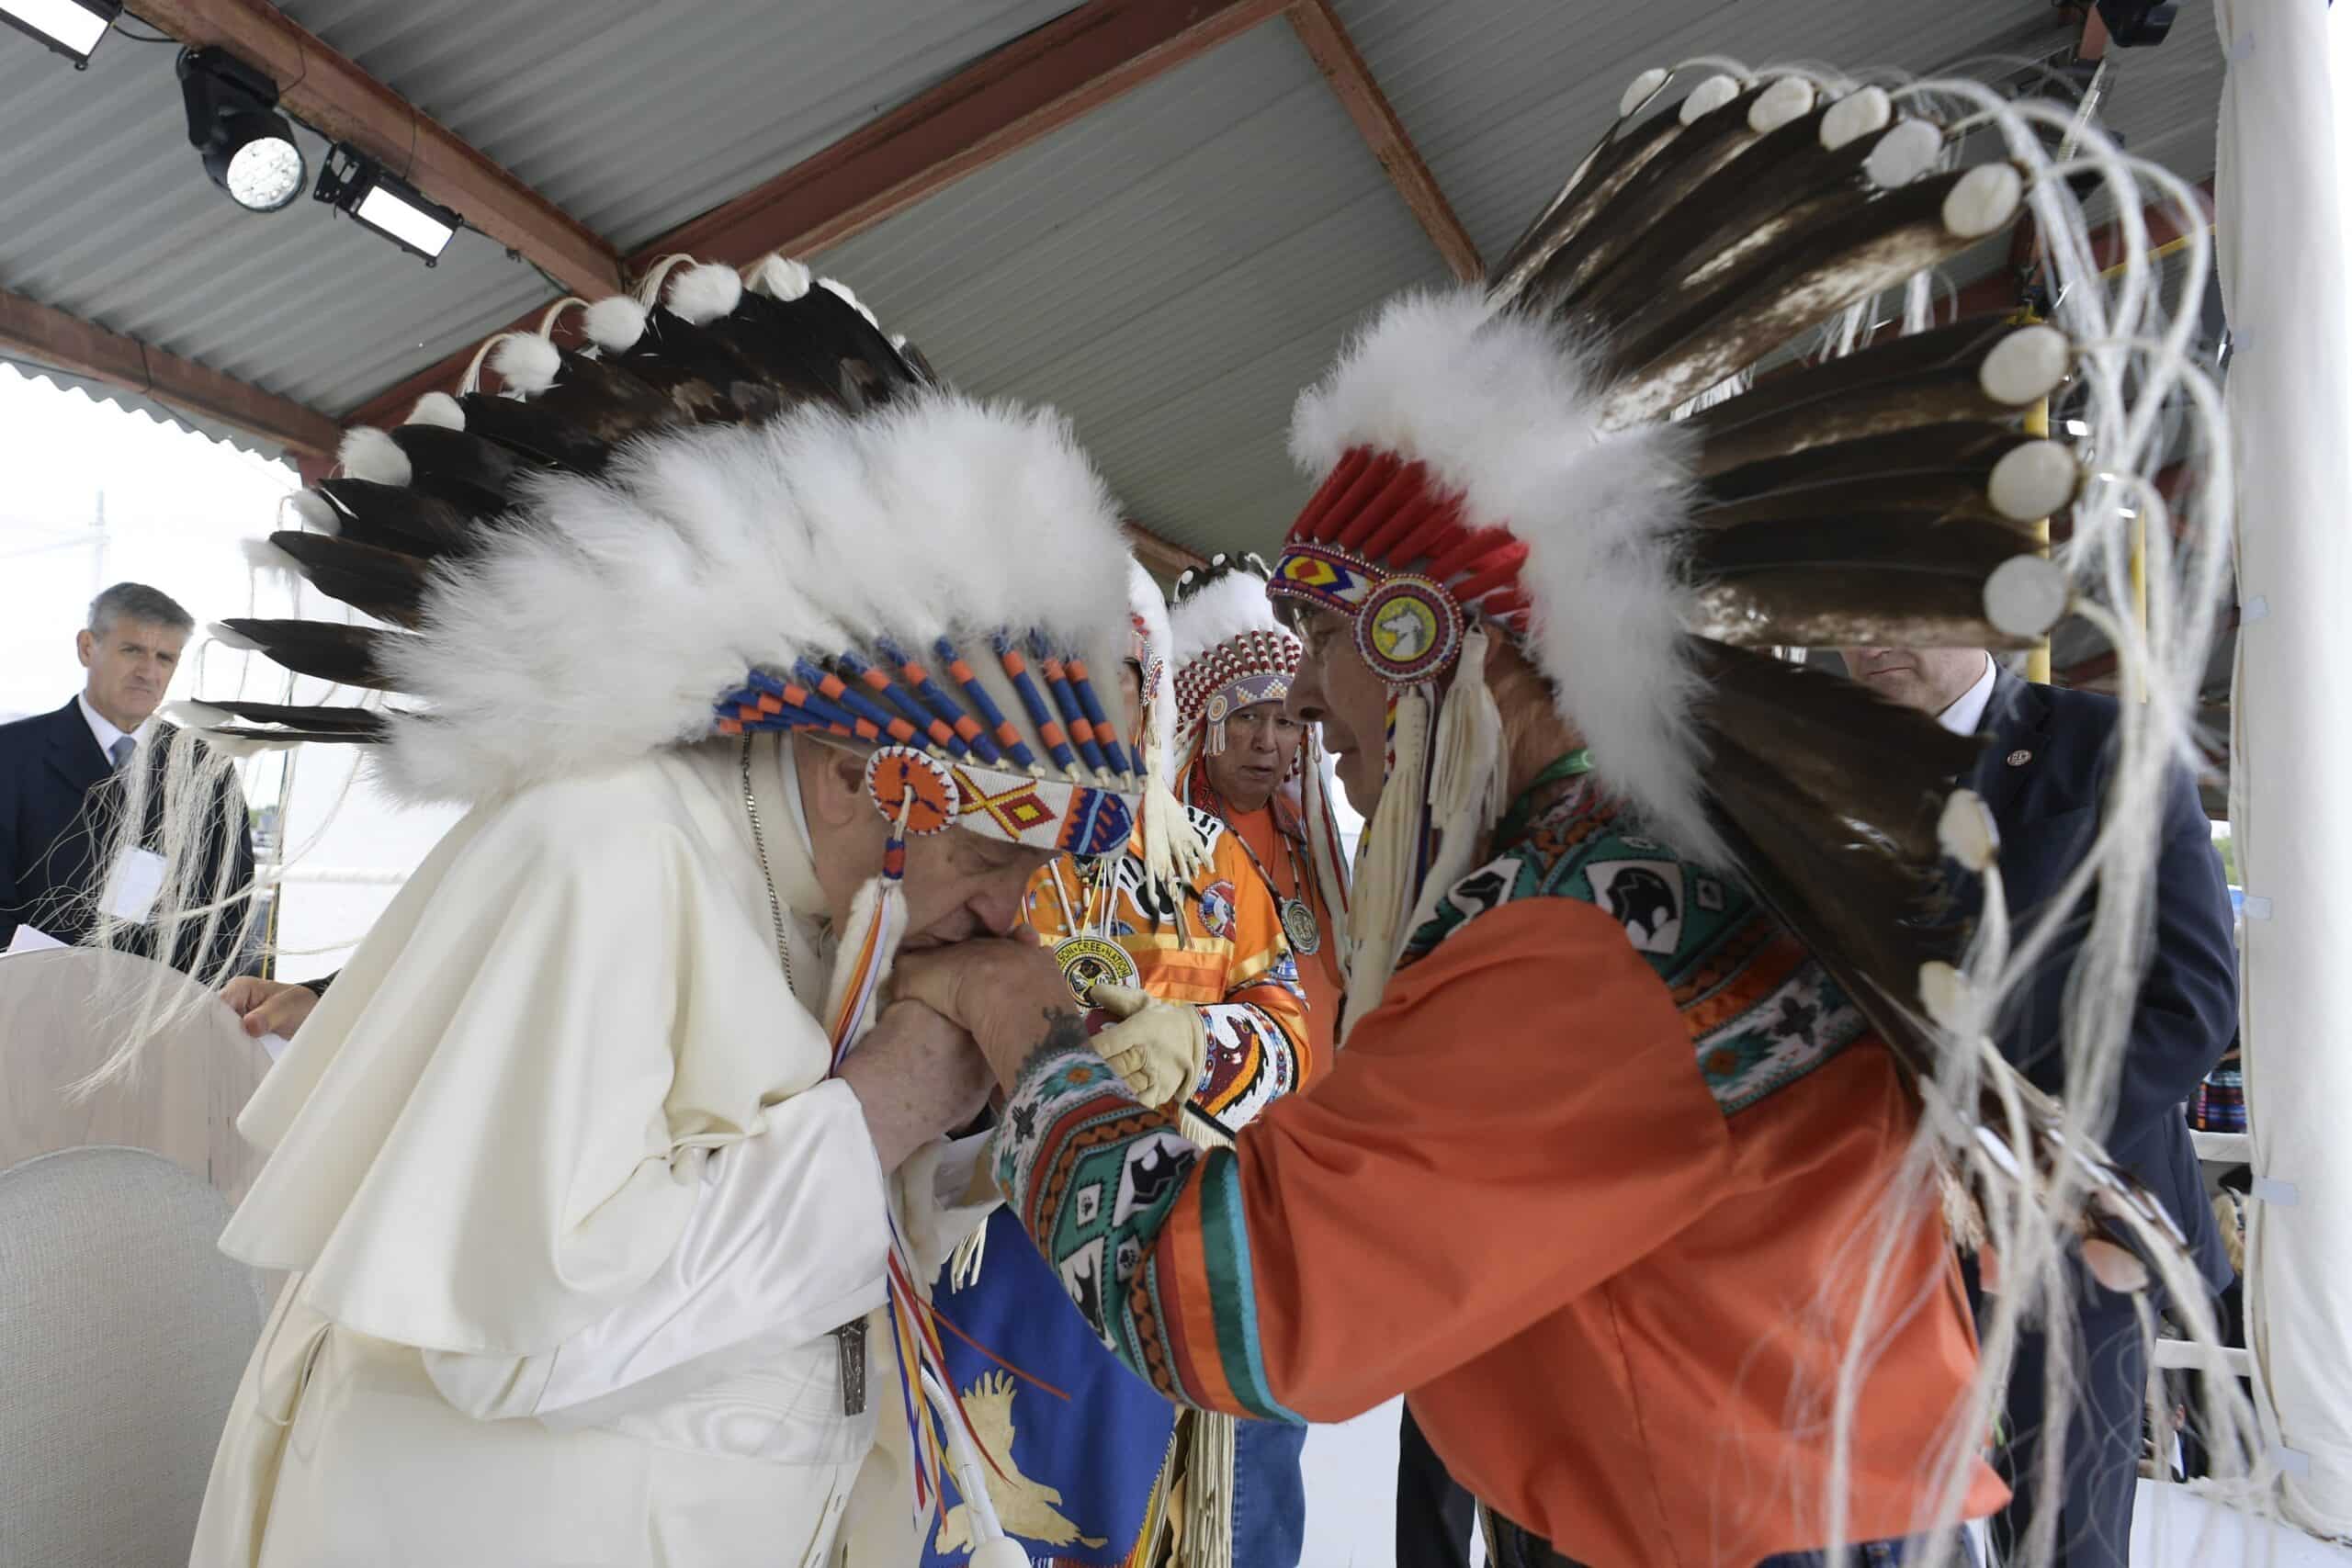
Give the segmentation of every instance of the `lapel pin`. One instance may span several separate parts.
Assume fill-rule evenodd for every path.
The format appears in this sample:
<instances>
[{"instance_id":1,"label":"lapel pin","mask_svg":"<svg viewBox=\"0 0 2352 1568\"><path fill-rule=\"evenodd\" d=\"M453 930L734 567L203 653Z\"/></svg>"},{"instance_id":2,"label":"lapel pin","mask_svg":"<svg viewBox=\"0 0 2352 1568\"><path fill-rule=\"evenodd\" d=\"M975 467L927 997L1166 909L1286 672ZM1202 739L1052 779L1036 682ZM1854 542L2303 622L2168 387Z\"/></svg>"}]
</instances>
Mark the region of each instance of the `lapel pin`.
<instances>
[{"instance_id":1,"label":"lapel pin","mask_svg":"<svg viewBox=\"0 0 2352 1568\"><path fill-rule=\"evenodd\" d=\"M2030 750L2021 749L2010 752L2006 759L2007 765L2013 767L2022 766L2031 760L2032 754Z\"/></svg>"}]
</instances>

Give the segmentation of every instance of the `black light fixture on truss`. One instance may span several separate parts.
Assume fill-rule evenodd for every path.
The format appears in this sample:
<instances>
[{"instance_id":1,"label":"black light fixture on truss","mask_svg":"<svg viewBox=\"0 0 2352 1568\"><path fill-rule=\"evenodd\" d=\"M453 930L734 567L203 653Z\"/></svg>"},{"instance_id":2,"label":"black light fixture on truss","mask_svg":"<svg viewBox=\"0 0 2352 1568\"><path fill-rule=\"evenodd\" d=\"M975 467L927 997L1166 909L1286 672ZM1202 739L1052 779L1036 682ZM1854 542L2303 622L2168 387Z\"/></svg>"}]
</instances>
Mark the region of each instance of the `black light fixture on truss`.
<instances>
[{"instance_id":1,"label":"black light fixture on truss","mask_svg":"<svg viewBox=\"0 0 2352 1568\"><path fill-rule=\"evenodd\" d=\"M242 207L259 213L281 210L300 194L307 171L290 123L276 111L277 90L269 77L217 48L184 51L176 62L187 114L189 141L200 151L207 175Z\"/></svg>"},{"instance_id":2,"label":"black light fixture on truss","mask_svg":"<svg viewBox=\"0 0 2352 1568\"><path fill-rule=\"evenodd\" d=\"M434 265L464 221L457 212L424 198L415 188L348 143L337 143L323 163L313 195Z\"/></svg>"},{"instance_id":3,"label":"black light fixture on truss","mask_svg":"<svg viewBox=\"0 0 2352 1568\"><path fill-rule=\"evenodd\" d=\"M2121 48L2157 46L2165 40L2178 8L2177 0L2097 0L2097 8L2106 27L2111 42Z\"/></svg>"},{"instance_id":4,"label":"black light fixture on truss","mask_svg":"<svg viewBox=\"0 0 2352 1568\"><path fill-rule=\"evenodd\" d=\"M86 69L90 56L122 9L120 0L0 0L0 20L42 43L51 50L74 61L76 70Z\"/></svg>"}]
</instances>

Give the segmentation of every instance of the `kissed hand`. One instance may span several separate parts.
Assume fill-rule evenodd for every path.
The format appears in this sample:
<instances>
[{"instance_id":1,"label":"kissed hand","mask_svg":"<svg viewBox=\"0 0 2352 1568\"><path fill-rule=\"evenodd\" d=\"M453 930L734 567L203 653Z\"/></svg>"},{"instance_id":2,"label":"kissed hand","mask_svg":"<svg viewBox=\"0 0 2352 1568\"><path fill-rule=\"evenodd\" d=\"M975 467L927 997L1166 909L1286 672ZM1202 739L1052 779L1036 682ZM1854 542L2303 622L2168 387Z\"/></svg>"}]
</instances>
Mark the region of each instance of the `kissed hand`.
<instances>
[{"instance_id":1,"label":"kissed hand","mask_svg":"<svg viewBox=\"0 0 2352 1568\"><path fill-rule=\"evenodd\" d=\"M920 1002L956 1023L976 1041L1001 1086L1012 1088L1023 1063L1046 1038L1052 1021L1081 1021L1081 1015L1049 950L1033 942L1015 939L976 939L925 952L899 954L890 981L895 995Z\"/></svg>"},{"instance_id":2,"label":"kissed hand","mask_svg":"<svg viewBox=\"0 0 2352 1568\"><path fill-rule=\"evenodd\" d=\"M921 1002L903 999L890 1003L841 1067L840 1077L856 1094L885 1172L893 1170L917 1149L973 1120L986 1102L990 1087L988 1067L965 1030Z\"/></svg>"}]
</instances>

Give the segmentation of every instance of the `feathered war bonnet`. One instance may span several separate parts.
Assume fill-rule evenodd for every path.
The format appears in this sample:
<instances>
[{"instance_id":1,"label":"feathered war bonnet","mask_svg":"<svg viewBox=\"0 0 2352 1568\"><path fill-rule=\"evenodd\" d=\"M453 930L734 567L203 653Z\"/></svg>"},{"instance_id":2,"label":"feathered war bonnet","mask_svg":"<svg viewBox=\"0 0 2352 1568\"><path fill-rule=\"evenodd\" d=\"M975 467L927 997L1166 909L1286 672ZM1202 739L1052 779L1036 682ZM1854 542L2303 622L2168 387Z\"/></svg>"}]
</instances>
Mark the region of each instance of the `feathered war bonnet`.
<instances>
[{"instance_id":1,"label":"feathered war bonnet","mask_svg":"<svg viewBox=\"0 0 2352 1568\"><path fill-rule=\"evenodd\" d=\"M224 633L304 674L416 699L389 710L231 704L215 730L236 739L380 741L389 781L412 797L471 800L716 734L791 728L875 749L876 803L921 833L952 824L1028 845L1097 854L1124 845L1145 783L1116 682L1097 680L1126 649L1126 554L1109 492L1057 414L965 398L939 385L918 354L886 336L846 289L777 257L741 273L716 265L657 267L639 294L584 306L584 348L560 347L552 328L579 300L556 306L539 333L506 333L484 345L461 397L431 395L394 431L355 430L343 446L341 472L296 501L311 530L271 536L311 582L388 626L228 621Z\"/></svg>"},{"instance_id":2,"label":"feathered war bonnet","mask_svg":"<svg viewBox=\"0 0 2352 1568\"><path fill-rule=\"evenodd\" d=\"M1817 956L1923 1085L1942 1070L1966 1100L1942 1132L1952 1156L1993 1181L2066 1165L2098 1220L2142 1249L2167 1245L2163 1212L2111 1168L2070 1156L2055 1108L1997 1062L1980 1062L1977 1037L2009 976L1981 965L1962 985L1933 915L1945 856L1996 876L1990 818L1960 784L1980 744L1774 650L1843 645L2029 647L2118 575L2120 542L2164 454L2147 434L2196 373L2158 340L2151 299L2130 294L2114 320L2075 199L2036 139L2051 114L1951 82L1887 91L1792 73L1734 76L1710 66L1679 100L1662 70L1635 82L1615 125L1479 289L1401 297L1379 310L1296 406L1290 446L1316 490L1288 535L1270 591L1278 602L1338 614L1391 693L1390 773L1358 859L1349 979L1351 1019L1374 1008L1405 941L1462 874L1504 806L1502 725L1480 672L1488 637L1512 638L1547 680L1559 715L1588 749L1595 784L1683 856L1736 871ZM1771 351L2006 231L2030 211L2052 251L2063 306L2055 326L1982 318L1896 337L1710 399ZM2024 414L2071 379L2101 453L2094 472L2065 445L2025 432ZM2085 145L2126 211L2147 201L2132 182L2178 186L2086 132ZM2157 588L2152 624L2200 629L2177 573ZM2109 874L2153 858L2153 838L2113 835L2098 851ZM2068 515L2075 542L2061 561L2044 555L2036 522ZM2142 773L2171 764L2185 728L2130 752ZM2175 724L2186 694L2175 687L2125 723ZM2150 647L2119 631L2123 659L2146 673ZM2139 288L2149 271L2144 247L2124 258Z\"/></svg>"},{"instance_id":3,"label":"feathered war bonnet","mask_svg":"<svg viewBox=\"0 0 2352 1568\"><path fill-rule=\"evenodd\" d=\"M1297 636L1283 623L1268 593L1269 568L1259 556L1216 556L1205 568L1187 570L1176 581L1170 615L1174 645L1174 672L1180 769L1193 770L1227 747L1227 723L1242 709L1267 703L1286 704L1303 651ZM1295 766L1299 815L1314 874L1337 942L1344 942L1350 897L1349 870L1329 797L1331 781L1317 727L1307 725Z\"/></svg>"}]
</instances>

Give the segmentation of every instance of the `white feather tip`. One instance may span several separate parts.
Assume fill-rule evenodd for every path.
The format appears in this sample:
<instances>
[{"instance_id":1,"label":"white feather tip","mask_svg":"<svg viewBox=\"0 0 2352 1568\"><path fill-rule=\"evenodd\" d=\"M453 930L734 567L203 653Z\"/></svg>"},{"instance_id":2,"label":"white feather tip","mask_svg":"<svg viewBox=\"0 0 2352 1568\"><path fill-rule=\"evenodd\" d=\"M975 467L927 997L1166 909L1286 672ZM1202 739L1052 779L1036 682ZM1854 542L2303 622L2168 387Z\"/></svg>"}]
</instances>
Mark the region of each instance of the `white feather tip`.
<instances>
[{"instance_id":1,"label":"white feather tip","mask_svg":"<svg viewBox=\"0 0 2352 1568\"><path fill-rule=\"evenodd\" d=\"M1969 170L1952 187L1943 202L1942 218L1947 232L1962 239L1981 239L2007 226L2020 209L2025 188L2023 177L2013 165L2005 162L1981 164Z\"/></svg>"},{"instance_id":2,"label":"white feather tip","mask_svg":"<svg viewBox=\"0 0 2352 1568\"><path fill-rule=\"evenodd\" d=\"M274 573L300 581L300 576L299 565L291 556L266 538L246 538L239 541L249 568L256 572Z\"/></svg>"},{"instance_id":3,"label":"white feather tip","mask_svg":"<svg viewBox=\"0 0 2352 1568\"><path fill-rule=\"evenodd\" d=\"M589 341L607 354L622 353L635 346L645 333L649 311L643 303L627 295L615 295L590 304L582 315L582 332Z\"/></svg>"},{"instance_id":4,"label":"white feather tip","mask_svg":"<svg viewBox=\"0 0 2352 1568\"><path fill-rule=\"evenodd\" d=\"M1800 77L1790 76L1778 79L1758 96L1748 114L1749 128L1759 135L1769 133L1810 113L1816 100L1816 93L1811 83Z\"/></svg>"},{"instance_id":5,"label":"white feather tip","mask_svg":"<svg viewBox=\"0 0 2352 1568\"><path fill-rule=\"evenodd\" d=\"M1982 598L1986 620L2007 637L2023 640L2038 639L2047 634L2066 613L2071 596L2067 572L2060 565L2037 554L2019 554L2004 562L1987 577Z\"/></svg>"},{"instance_id":6,"label":"white feather tip","mask_svg":"<svg viewBox=\"0 0 2352 1568\"><path fill-rule=\"evenodd\" d=\"M1740 84L1728 74L1716 74L1701 83L1686 98L1681 108L1679 118L1686 126L1724 107L1740 96Z\"/></svg>"},{"instance_id":7,"label":"white feather tip","mask_svg":"<svg viewBox=\"0 0 2352 1568\"><path fill-rule=\"evenodd\" d=\"M805 297L814 283L813 274L806 265L777 252L760 259L746 274L746 284L754 291L783 301L794 301Z\"/></svg>"},{"instance_id":8,"label":"white feather tip","mask_svg":"<svg viewBox=\"0 0 2352 1568\"><path fill-rule=\"evenodd\" d=\"M491 369L499 376L506 390L530 397L545 393L554 385L561 365L560 353L549 340L535 335L518 333L505 337L492 352L488 363Z\"/></svg>"},{"instance_id":9,"label":"white feather tip","mask_svg":"<svg viewBox=\"0 0 2352 1568\"><path fill-rule=\"evenodd\" d=\"M1943 147L1943 133L1935 124L1921 118L1905 118L1879 138L1863 163L1864 175L1875 186L1886 190L1905 186L1933 166Z\"/></svg>"},{"instance_id":10,"label":"white feather tip","mask_svg":"<svg viewBox=\"0 0 2352 1568\"><path fill-rule=\"evenodd\" d=\"M405 488L410 483L413 472L408 457L384 430L361 425L347 432L338 448L338 463L347 477Z\"/></svg>"},{"instance_id":11,"label":"white feather tip","mask_svg":"<svg viewBox=\"0 0 2352 1568\"><path fill-rule=\"evenodd\" d=\"M209 637L223 646L235 650L255 652L263 651L260 644L220 623L210 623L207 628Z\"/></svg>"},{"instance_id":12,"label":"white feather tip","mask_svg":"<svg viewBox=\"0 0 2352 1568\"><path fill-rule=\"evenodd\" d=\"M464 408L455 397L444 392L435 391L426 393L420 398L403 423L421 424L461 431L466 428Z\"/></svg>"},{"instance_id":13,"label":"white feather tip","mask_svg":"<svg viewBox=\"0 0 2352 1568\"><path fill-rule=\"evenodd\" d=\"M1648 103L1663 89L1668 79L1668 73L1661 68L1653 67L1637 74L1621 96L1620 117L1630 116Z\"/></svg>"},{"instance_id":14,"label":"white feather tip","mask_svg":"<svg viewBox=\"0 0 2352 1568\"><path fill-rule=\"evenodd\" d=\"M179 700L164 704L162 712L166 721L183 728L208 731L233 722L235 716L225 709L194 700Z\"/></svg>"},{"instance_id":15,"label":"white feather tip","mask_svg":"<svg viewBox=\"0 0 2352 1568\"><path fill-rule=\"evenodd\" d=\"M1997 829L1985 802L1972 790L1958 789L1948 797L1938 824L1939 843L1944 853L1970 871L1981 874L1996 863L1999 843Z\"/></svg>"},{"instance_id":16,"label":"white feather tip","mask_svg":"<svg viewBox=\"0 0 2352 1568\"><path fill-rule=\"evenodd\" d=\"M668 308L689 324L701 325L730 314L740 303L743 288L742 276L732 267L715 263L693 265L676 275L669 288Z\"/></svg>"},{"instance_id":17,"label":"white feather tip","mask_svg":"<svg viewBox=\"0 0 2352 1568\"><path fill-rule=\"evenodd\" d=\"M1987 497L1996 511L2014 522L2033 522L2062 510L2072 502L2080 481L2080 467L2072 450L2058 440L2032 440L2013 448L1994 466L1987 483Z\"/></svg>"},{"instance_id":18,"label":"white feather tip","mask_svg":"<svg viewBox=\"0 0 2352 1568\"><path fill-rule=\"evenodd\" d=\"M341 533L341 516L323 497L313 491L306 490L293 492L286 498L284 505L293 512L298 521L316 532L335 536Z\"/></svg>"},{"instance_id":19,"label":"white feather tip","mask_svg":"<svg viewBox=\"0 0 2352 1568\"><path fill-rule=\"evenodd\" d=\"M2049 394L2064 378L2071 367L2072 345L2064 333L2044 324L2034 324L2012 332L1992 349L1980 367L1979 385L1986 396L2007 406L2023 406Z\"/></svg>"},{"instance_id":20,"label":"white feather tip","mask_svg":"<svg viewBox=\"0 0 2352 1568\"><path fill-rule=\"evenodd\" d=\"M1956 1032L1963 1022L1969 998L1969 987L1965 977L1958 967L1937 959L1921 964L1917 977L1919 999L1929 1019L1946 1030Z\"/></svg>"},{"instance_id":21,"label":"white feather tip","mask_svg":"<svg viewBox=\"0 0 2352 1568\"><path fill-rule=\"evenodd\" d=\"M1884 90L1876 86L1866 86L1842 97L1825 113L1820 130L1820 142L1825 150L1835 151L1863 136L1872 134L1886 128L1892 118L1892 101Z\"/></svg>"}]
</instances>

